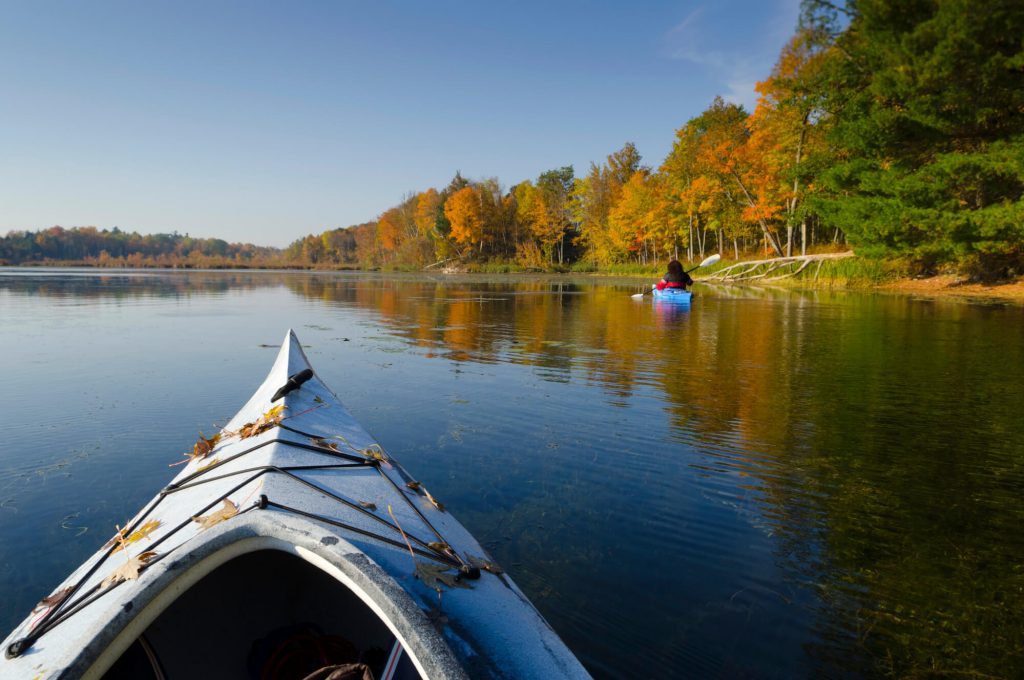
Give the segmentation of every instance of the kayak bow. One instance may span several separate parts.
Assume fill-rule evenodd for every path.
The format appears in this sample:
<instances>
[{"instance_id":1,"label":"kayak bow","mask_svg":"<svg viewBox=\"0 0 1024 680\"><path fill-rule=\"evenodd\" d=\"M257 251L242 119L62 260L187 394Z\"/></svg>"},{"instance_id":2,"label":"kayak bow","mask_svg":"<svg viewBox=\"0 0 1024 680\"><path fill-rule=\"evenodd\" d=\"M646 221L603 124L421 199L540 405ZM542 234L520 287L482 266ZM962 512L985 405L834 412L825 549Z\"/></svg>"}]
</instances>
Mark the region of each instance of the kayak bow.
<instances>
[{"instance_id":1,"label":"kayak bow","mask_svg":"<svg viewBox=\"0 0 1024 680\"><path fill-rule=\"evenodd\" d=\"M465 528L366 433L311 368L294 333L289 331L267 379L219 435L197 442L184 469L121 530L40 603L3 643L0 673L3 678L228 677L299 677L333 663L364 663L380 678L589 678L586 671L536 609Z\"/></svg>"}]
</instances>

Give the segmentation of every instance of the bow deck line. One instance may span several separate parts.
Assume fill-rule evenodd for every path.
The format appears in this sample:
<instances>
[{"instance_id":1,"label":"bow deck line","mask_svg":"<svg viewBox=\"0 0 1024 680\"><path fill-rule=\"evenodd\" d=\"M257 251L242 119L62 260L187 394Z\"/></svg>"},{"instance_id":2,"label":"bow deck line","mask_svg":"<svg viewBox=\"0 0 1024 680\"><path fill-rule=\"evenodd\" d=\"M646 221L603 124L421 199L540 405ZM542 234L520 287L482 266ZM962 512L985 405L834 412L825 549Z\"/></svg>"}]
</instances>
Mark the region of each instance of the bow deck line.
<instances>
[{"instance_id":1,"label":"bow deck line","mask_svg":"<svg viewBox=\"0 0 1024 680\"><path fill-rule=\"evenodd\" d=\"M511 579L428 489L412 477L358 424L311 367L295 334L289 330L267 379L218 435L196 442L186 466L109 541L58 585L3 642L0 678L87 678L302 677L325 666L362 663L378 678L589 678L588 673Z\"/></svg>"}]
</instances>

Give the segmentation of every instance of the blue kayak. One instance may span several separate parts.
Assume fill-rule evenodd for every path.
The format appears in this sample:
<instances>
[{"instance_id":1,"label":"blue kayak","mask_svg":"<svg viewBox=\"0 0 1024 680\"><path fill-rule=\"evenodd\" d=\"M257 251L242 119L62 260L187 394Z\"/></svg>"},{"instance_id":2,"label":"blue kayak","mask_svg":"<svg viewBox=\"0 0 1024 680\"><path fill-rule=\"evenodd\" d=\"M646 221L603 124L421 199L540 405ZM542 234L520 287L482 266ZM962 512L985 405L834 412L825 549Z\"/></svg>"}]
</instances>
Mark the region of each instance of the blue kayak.
<instances>
[{"instance_id":1,"label":"blue kayak","mask_svg":"<svg viewBox=\"0 0 1024 680\"><path fill-rule=\"evenodd\" d=\"M689 305L691 301L692 295L691 291L678 288L667 288L660 290L653 286L652 291L653 297L657 300Z\"/></svg>"}]
</instances>

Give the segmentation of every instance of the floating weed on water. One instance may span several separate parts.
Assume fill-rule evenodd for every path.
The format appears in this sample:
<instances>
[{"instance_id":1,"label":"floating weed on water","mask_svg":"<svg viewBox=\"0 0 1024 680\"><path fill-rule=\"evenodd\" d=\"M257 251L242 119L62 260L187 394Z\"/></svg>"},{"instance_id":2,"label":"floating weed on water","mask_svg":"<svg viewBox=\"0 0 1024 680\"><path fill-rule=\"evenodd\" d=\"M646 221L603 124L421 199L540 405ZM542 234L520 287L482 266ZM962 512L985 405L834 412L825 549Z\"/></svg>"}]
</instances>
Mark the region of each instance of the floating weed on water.
<instances>
[{"instance_id":1,"label":"floating weed on water","mask_svg":"<svg viewBox=\"0 0 1024 680\"><path fill-rule=\"evenodd\" d=\"M60 525L62 529L71 530L77 529L75 537L81 536L88 531L88 527L71 525L71 520L76 519L80 516L81 513L75 512L65 516L62 520Z\"/></svg>"}]
</instances>

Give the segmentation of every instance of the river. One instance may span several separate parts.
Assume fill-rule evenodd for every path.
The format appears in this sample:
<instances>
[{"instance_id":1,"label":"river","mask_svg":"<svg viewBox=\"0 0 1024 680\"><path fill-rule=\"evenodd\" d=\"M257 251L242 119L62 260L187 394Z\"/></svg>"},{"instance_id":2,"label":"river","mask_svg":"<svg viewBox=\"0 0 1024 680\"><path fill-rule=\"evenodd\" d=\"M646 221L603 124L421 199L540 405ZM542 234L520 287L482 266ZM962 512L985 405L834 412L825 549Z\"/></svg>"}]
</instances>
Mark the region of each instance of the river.
<instances>
[{"instance_id":1,"label":"river","mask_svg":"<svg viewBox=\"0 0 1024 680\"><path fill-rule=\"evenodd\" d=\"M1024 677L1024 308L887 295L701 286L691 309L632 299L640 280L559 277L402 275L338 273L114 271L0 268L0 627L4 635L173 476L199 433L215 433L261 383L288 328L296 330L314 367L364 426L470 530L511 575L597 678L782 678L962 675Z\"/></svg>"}]
</instances>

